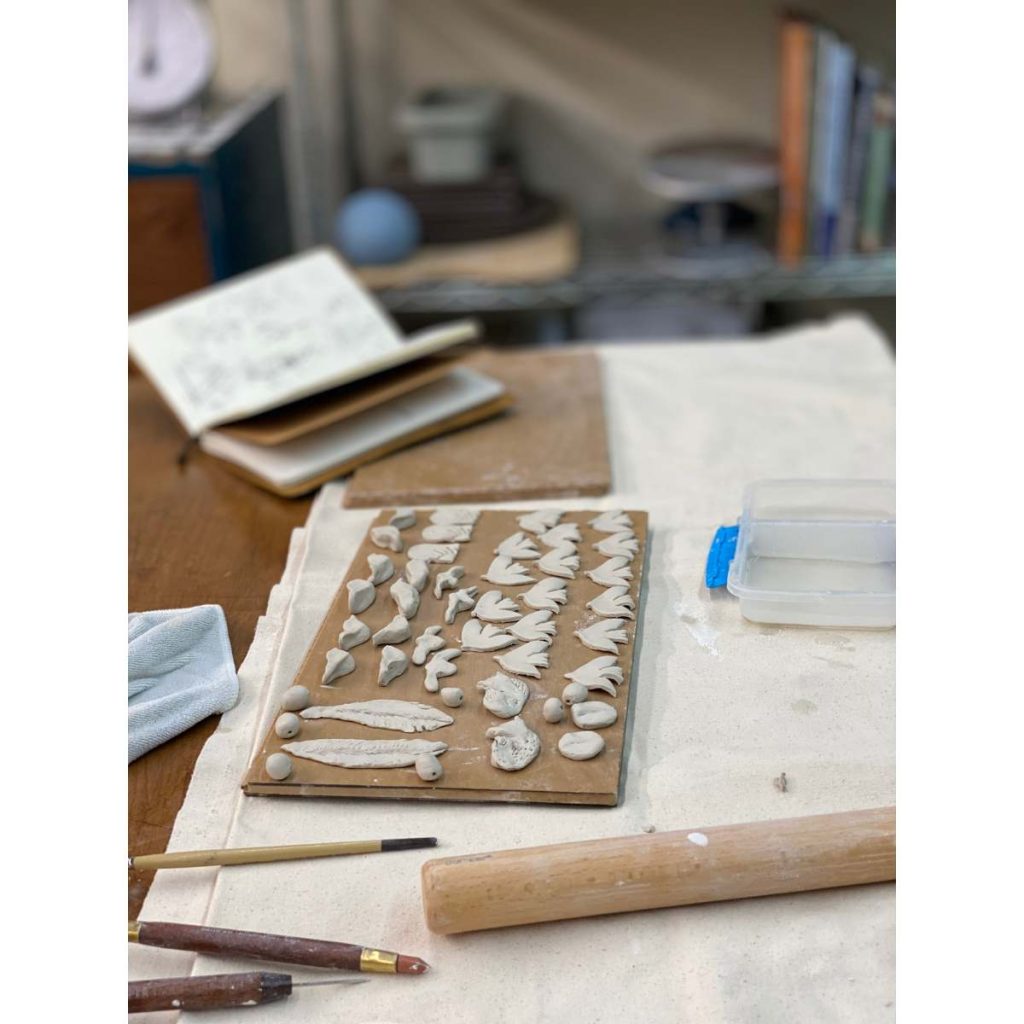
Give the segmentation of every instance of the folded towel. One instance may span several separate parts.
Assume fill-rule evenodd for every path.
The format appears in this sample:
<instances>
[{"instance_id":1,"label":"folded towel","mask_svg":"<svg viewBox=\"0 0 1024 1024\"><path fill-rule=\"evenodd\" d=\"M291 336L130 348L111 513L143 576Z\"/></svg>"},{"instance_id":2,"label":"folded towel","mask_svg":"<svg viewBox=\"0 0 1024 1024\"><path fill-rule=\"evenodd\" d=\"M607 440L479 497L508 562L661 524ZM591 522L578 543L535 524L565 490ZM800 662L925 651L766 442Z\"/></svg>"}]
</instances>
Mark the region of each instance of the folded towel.
<instances>
[{"instance_id":1,"label":"folded towel","mask_svg":"<svg viewBox=\"0 0 1024 1024\"><path fill-rule=\"evenodd\" d=\"M219 605L203 605L194 608L134 613L128 614L128 758L129 762L184 731L210 715L225 711L236 703L239 689L223 611Z\"/></svg>"}]
</instances>

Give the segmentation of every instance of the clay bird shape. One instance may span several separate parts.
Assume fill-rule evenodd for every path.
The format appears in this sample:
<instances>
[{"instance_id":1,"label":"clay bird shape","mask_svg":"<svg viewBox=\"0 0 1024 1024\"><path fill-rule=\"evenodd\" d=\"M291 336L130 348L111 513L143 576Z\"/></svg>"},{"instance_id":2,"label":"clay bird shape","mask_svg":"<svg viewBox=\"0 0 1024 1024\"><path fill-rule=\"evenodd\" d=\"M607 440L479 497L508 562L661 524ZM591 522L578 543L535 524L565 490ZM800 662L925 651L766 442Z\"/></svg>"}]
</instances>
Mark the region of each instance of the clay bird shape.
<instances>
[{"instance_id":1,"label":"clay bird shape","mask_svg":"<svg viewBox=\"0 0 1024 1024\"><path fill-rule=\"evenodd\" d=\"M461 632L460 643L463 650L482 652L492 652L510 646L516 642L514 636L501 630L498 626L482 623L479 619L470 618L465 623Z\"/></svg>"},{"instance_id":2,"label":"clay bird shape","mask_svg":"<svg viewBox=\"0 0 1024 1024\"><path fill-rule=\"evenodd\" d=\"M542 543L549 547L555 548L566 542L579 543L582 539L578 524L571 522L558 525L541 534L539 538Z\"/></svg>"},{"instance_id":3,"label":"clay bird shape","mask_svg":"<svg viewBox=\"0 0 1024 1024\"><path fill-rule=\"evenodd\" d=\"M598 615L605 617L620 617L634 619L633 611L634 603L627 586L623 585L609 588L587 603L586 607Z\"/></svg>"},{"instance_id":4,"label":"clay bird shape","mask_svg":"<svg viewBox=\"0 0 1024 1024\"><path fill-rule=\"evenodd\" d=\"M555 637L556 626L552 618L553 614L551 610L543 609L528 614L512 625L508 627L510 632L519 639L525 642Z\"/></svg>"},{"instance_id":5,"label":"clay bird shape","mask_svg":"<svg viewBox=\"0 0 1024 1024\"><path fill-rule=\"evenodd\" d=\"M517 586L535 582L535 578L528 575L524 567L507 556L498 556L493 560L488 569L481 578L495 584Z\"/></svg>"},{"instance_id":6,"label":"clay bird shape","mask_svg":"<svg viewBox=\"0 0 1024 1024\"><path fill-rule=\"evenodd\" d=\"M639 543L633 531L629 530L608 536L593 546L598 552L606 556L621 556L631 560L637 553L639 549Z\"/></svg>"},{"instance_id":7,"label":"clay bird shape","mask_svg":"<svg viewBox=\"0 0 1024 1024\"><path fill-rule=\"evenodd\" d=\"M567 603L566 584L557 579L547 578L540 581L528 591L520 596L521 600L530 608L555 612L560 610L559 606Z\"/></svg>"},{"instance_id":8,"label":"clay bird shape","mask_svg":"<svg viewBox=\"0 0 1024 1024\"><path fill-rule=\"evenodd\" d=\"M564 677L572 681L583 685L589 690L601 690L613 697L617 696L616 685L623 683L623 670L618 666L615 655L603 655L592 660L570 673L566 673Z\"/></svg>"},{"instance_id":9,"label":"clay bird shape","mask_svg":"<svg viewBox=\"0 0 1024 1024\"><path fill-rule=\"evenodd\" d=\"M540 553L534 542L520 531L504 539L494 551L495 555L504 556L514 559L532 560L540 557Z\"/></svg>"},{"instance_id":10,"label":"clay bird shape","mask_svg":"<svg viewBox=\"0 0 1024 1024\"><path fill-rule=\"evenodd\" d=\"M541 509L518 517L517 522L522 529L534 534L541 534L557 525L565 512L557 509Z\"/></svg>"},{"instance_id":11,"label":"clay bird shape","mask_svg":"<svg viewBox=\"0 0 1024 1024\"><path fill-rule=\"evenodd\" d=\"M613 534L625 530L630 529L633 525L632 521L628 514L620 510L610 510L601 514L588 523L595 531Z\"/></svg>"},{"instance_id":12,"label":"clay bird shape","mask_svg":"<svg viewBox=\"0 0 1024 1024\"><path fill-rule=\"evenodd\" d=\"M575 579L575 571L579 569L580 563L579 557L573 544L567 542L553 549L540 558L537 565L545 574L567 579Z\"/></svg>"},{"instance_id":13,"label":"clay bird shape","mask_svg":"<svg viewBox=\"0 0 1024 1024\"><path fill-rule=\"evenodd\" d=\"M624 644L628 642L628 637L625 630L621 628L626 620L621 618L614 619L609 618L599 620L585 628L574 632L584 645L592 650L603 651L618 655L618 644Z\"/></svg>"},{"instance_id":14,"label":"clay bird shape","mask_svg":"<svg viewBox=\"0 0 1024 1024\"><path fill-rule=\"evenodd\" d=\"M540 678L540 668L549 668L549 659L548 650L551 640L534 640L526 643L502 655L495 655L494 659L505 671L517 675L522 675L534 678Z\"/></svg>"},{"instance_id":15,"label":"clay bird shape","mask_svg":"<svg viewBox=\"0 0 1024 1024\"><path fill-rule=\"evenodd\" d=\"M587 570L584 574L597 584L606 587L621 586L634 576L629 566L629 559L621 556L616 556L607 560L594 570Z\"/></svg>"},{"instance_id":16,"label":"clay bird shape","mask_svg":"<svg viewBox=\"0 0 1024 1024\"><path fill-rule=\"evenodd\" d=\"M498 623L516 622L520 619L521 613L512 598L504 597L499 590L486 591L477 602L472 615L484 621Z\"/></svg>"}]
</instances>

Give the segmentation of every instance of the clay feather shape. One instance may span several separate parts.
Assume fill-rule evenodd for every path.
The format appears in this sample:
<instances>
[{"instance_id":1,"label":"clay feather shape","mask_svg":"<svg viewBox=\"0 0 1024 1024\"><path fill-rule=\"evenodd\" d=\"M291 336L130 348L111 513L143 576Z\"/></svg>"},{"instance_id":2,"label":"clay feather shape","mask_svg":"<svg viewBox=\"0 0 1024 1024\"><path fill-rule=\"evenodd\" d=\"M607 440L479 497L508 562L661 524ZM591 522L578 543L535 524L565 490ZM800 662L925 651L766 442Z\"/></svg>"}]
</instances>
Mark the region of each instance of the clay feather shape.
<instances>
[{"instance_id":1,"label":"clay feather shape","mask_svg":"<svg viewBox=\"0 0 1024 1024\"><path fill-rule=\"evenodd\" d=\"M580 563L579 557L573 544L567 542L551 550L541 557L537 564L545 574L567 579L575 579L575 571L579 569Z\"/></svg>"},{"instance_id":2,"label":"clay feather shape","mask_svg":"<svg viewBox=\"0 0 1024 1024\"><path fill-rule=\"evenodd\" d=\"M475 524L479 517L481 511L455 507L437 508L430 516L431 523L438 525L466 525L471 526Z\"/></svg>"},{"instance_id":3,"label":"clay feather shape","mask_svg":"<svg viewBox=\"0 0 1024 1024\"><path fill-rule=\"evenodd\" d=\"M603 617L620 617L633 619L634 602L629 593L629 588L623 585L609 588L586 604L586 608Z\"/></svg>"},{"instance_id":4,"label":"clay feather shape","mask_svg":"<svg viewBox=\"0 0 1024 1024\"><path fill-rule=\"evenodd\" d=\"M510 677L497 672L495 675L476 684L476 689L484 693L483 704L486 709L501 718L511 718L519 714L529 697L529 687L521 680Z\"/></svg>"},{"instance_id":5,"label":"clay feather shape","mask_svg":"<svg viewBox=\"0 0 1024 1024\"><path fill-rule=\"evenodd\" d=\"M322 677L322 684L326 685L354 671L356 664L354 658L347 650L333 649L327 652L325 670Z\"/></svg>"},{"instance_id":6,"label":"clay feather shape","mask_svg":"<svg viewBox=\"0 0 1024 1024\"><path fill-rule=\"evenodd\" d=\"M534 640L526 643L502 655L496 655L494 659L505 671L518 675L522 675L534 678L540 678L540 668L549 668L549 659L548 650L551 640Z\"/></svg>"},{"instance_id":7,"label":"clay feather shape","mask_svg":"<svg viewBox=\"0 0 1024 1024\"><path fill-rule=\"evenodd\" d=\"M375 728L394 730L409 733L432 731L452 724L455 719L438 709L422 703L399 700L379 699L337 705L317 706L310 707L301 712L301 717L308 719L332 719L352 722Z\"/></svg>"},{"instance_id":8,"label":"clay feather shape","mask_svg":"<svg viewBox=\"0 0 1024 1024\"><path fill-rule=\"evenodd\" d=\"M369 555L367 559L370 571L369 581L375 585L379 585L392 577L394 573L394 564L391 558L385 555L378 554L374 553Z\"/></svg>"},{"instance_id":9,"label":"clay feather shape","mask_svg":"<svg viewBox=\"0 0 1024 1024\"><path fill-rule=\"evenodd\" d=\"M370 531L370 536L371 540L376 546L388 549L398 553L402 552L404 547L404 543L397 528L393 526L383 526L373 527Z\"/></svg>"},{"instance_id":10,"label":"clay feather shape","mask_svg":"<svg viewBox=\"0 0 1024 1024\"><path fill-rule=\"evenodd\" d=\"M451 564L458 555L459 545L455 543L449 544L441 544L425 543L411 546L408 553L410 558L421 560L428 563Z\"/></svg>"},{"instance_id":11,"label":"clay feather shape","mask_svg":"<svg viewBox=\"0 0 1024 1024\"><path fill-rule=\"evenodd\" d=\"M351 616L344 621L338 640L338 647L347 651L369 640L371 635L371 629L355 616Z\"/></svg>"},{"instance_id":12,"label":"clay feather shape","mask_svg":"<svg viewBox=\"0 0 1024 1024\"><path fill-rule=\"evenodd\" d=\"M420 596L418 590L406 580L400 579L391 585L390 594L396 605L398 612L407 619L414 618L420 606Z\"/></svg>"},{"instance_id":13,"label":"clay feather shape","mask_svg":"<svg viewBox=\"0 0 1024 1024\"><path fill-rule=\"evenodd\" d=\"M514 559L522 559L529 560L539 558L541 553L531 538L527 537L524 532L519 531L504 539L494 551L495 555L505 556Z\"/></svg>"},{"instance_id":14,"label":"clay feather shape","mask_svg":"<svg viewBox=\"0 0 1024 1024\"><path fill-rule=\"evenodd\" d=\"M434 693L439 690L439 679L456 674L457 668L452 662L462 654L462 650L458 648L451 648L440 652L434 656L426 666L424 684L426 691Z\"/></svg>"},{"instance_id":15,"label":"clay feather shape","mask_svg":"<svg viewBox=\"0 0 1024 1024\"><path fill-rule=\"evenodd\" d=\"M487 738L493 740L491 751L491 765L507 771L516 771L526 767L537 757L541 748L539 736L527 727L520 717L516 717L511 720L490 728L486 732Z\"/></svg>"},{"instance_id":16,"label":"clay feather shape","mask_svg":"<svg viewBox=\"0 0 1024 1024\"><path fill-rule=\"evenodd\" d=\"M621 618L607 618L598 620L591 625L574 633L587 648L599 651L606 651L612 654L618 654L618 644L624 644L628 642L627 632L622 627L626 620Z\"/></svg>"},{"instance_id":17,"label":"clay feather shape","mask_svg":"<svg viewBox=\"0 0 1024 1024\"><path fill-rule=\"evenodd\" d=\"M608 536L592 546L601 554L607 556L617 556L626 557L629 561L638 553L639 543L633 531L629 530Z\"/></svg>"},{"instance_id":18,"label":"clay feather shape","mask_svg":"<svg viewBox=\"0 0 1024 1024\"><path fill-rule=\"evenodd\" d=\"M541 534L539 538L542 543L549 547L555 548L567 542L572 543L579 543L582 539L578 524L570 522L557 525Z\"/></svg>"},{"instance_id":19,"label":"clay feather shape","mask_svg":"<svg viewBox=\"0 0 1024 1024\"><path fill-rule=\"evenodd\" d=\"M527 571L523 566L506 556L498 556L491 563L487 571L481 578L495 584L516 586L536 582L535 578L528 575Z\"/></svg>"},{"instance_id":20,"label":"clay feather shape","mask_svg":"<svg viewBox=\"0 0 1024 1024\"><path fill-rule=\"evenodd\" d=\"M563 676L574 682L582 684L589 690L602 690L614 698L617 694L616 685L623 683L623 670L618 666L615 655L605 655L593 659L584 665Z\"/></svg>"},{"instance_id":21,"label":"clay feather shape","mask_svg":"<svg viewBox=\"0 0 1024 1024\"><path fill-rule=\"evenodd\" d=\"M487 623L482 623L479 619L470 618L464 624L460 639L460 644L463 650L482 652L491 652L510 646L516 642L514 637L497 626Z\"/></svg>"},{"instance_id":22,"label":"clay feather shape","mask_svg":"<svg viewBox=\"0 0 1024 1024\"><path fill-rule=\"evenodd\" d=\"M593 570L589 570L584 573L594 582L605 587L621 586L634 576L629 565L629 559L621 556L616 556L609 559Z\"/></svg>"},{"instance_id":23,"label":"clay feather shape","mask_svg":"<svg viewBox=\"0 0 1024 1024\"><path fill-rule=\"evenodd\" d=\"M522 529L538 535L543 533L557 525L565 512L557 509L542 509L517 517L517 523Z\"/></svg>"},{"instance_id":24,"label":"clay feather shape","mask_svg":"<svg viewBox=\"0 0 1024 1024\"><path fill-rule=\"evenodd\" d=\"M528 591L520 596L522 601L529 607L539 610L560 611L559 606L567 603L566 584L557 579L547 578L540 581Z\"/></svg>"},{"instance_id":25,"label":"clay feather shape","mask_svg":"<svg viewBox=\"0 0 1024 1024\"><path fill-rule=\"evenodd\" d=\"M487 622L501 623L514 622L520 619L521 613L513 599L502 595L500 590L490 590L480 597L472 613L476 617Z\"/></svg>"},{"instance_id":26,"label":"clay feather shape","mask_svg":"<svg viewBox=\"0 0 1024 1024\"><path fill-rule=\"evenodd\" d=\"M444 618L447 624L453 624L458 614L463 611L467 611L473 608L476 602L477 587L472 586L467 588L458 590L449 596L448 603Z\"/></svg>"},{"instance_id":27,"label":"clay feather shape","mask_svg":"<svg viewBox=\"0 0 1024 1024\"><path fill-rule=\"evenodd\" d=\"M531 613L523 617L516 623L508 627L510 632L520 640L525 642L554 637L556 632L556 623L552 620L553 614L549 609L543 609Z\"/></svg>"},{"instance_id":28,"label":"clay feather shape","mask_svg":"<svg viewBox=\"0 0 1024 1024\"><path fill-rule=\"evenodd\" d=\"M447 744L439 741L417 740L322 739L298 741L284 744L282 749L293 756L335 766L347 768L387 768L412 766L418 756L426 754L440 755L448 749Z\"/></svg>"},{"instance_id":29,"label":"clay feather shape","mask_svg":"<svg viewBox=\"0 0 1024 1024\"><path fill-rule=\"evenodd\" d=\"M440 635L443 628L439 625L429 627L416 639L412 659L414 665L423 665L428 655L445 647L446 640Z\"/></svg>"},{"instance_id":30,"label":"clay feather shape","mask_svg":"<svg viewBox=\"0 0 1024 1024\"><path fill-rule=\"evenodd\" d=\"M471 538L473 527L468 525L442 524L444 525L431 525L424 528L422 532L423 541L444 543L459 542L468 542Z\"/></svg>"},{"instance_id":31,"label":"clay feather shape","mask_svg":"<svg viewBox=\"0 0 1024 1024\"><path fill-rule=\"evenodd\" d=\"M459 583L465 574L465 568L459 565L453 565L451 569L439 572L435 579L435 583L433 591L435 598L440 599L444 590L456 589Z\"/></svg>"},{"instance_id":32,"label":"clay feather shape","mask_svg":"<svg viewBox=\"0 0 1024 1024\"><path fill-rule=\"evenodd\" d=\"M589 524L595 531L613 534L632 528L633 523L628 514L621 510L611 510L602 513L594 519L590 520Z\"/></svg>"}]
</instances>

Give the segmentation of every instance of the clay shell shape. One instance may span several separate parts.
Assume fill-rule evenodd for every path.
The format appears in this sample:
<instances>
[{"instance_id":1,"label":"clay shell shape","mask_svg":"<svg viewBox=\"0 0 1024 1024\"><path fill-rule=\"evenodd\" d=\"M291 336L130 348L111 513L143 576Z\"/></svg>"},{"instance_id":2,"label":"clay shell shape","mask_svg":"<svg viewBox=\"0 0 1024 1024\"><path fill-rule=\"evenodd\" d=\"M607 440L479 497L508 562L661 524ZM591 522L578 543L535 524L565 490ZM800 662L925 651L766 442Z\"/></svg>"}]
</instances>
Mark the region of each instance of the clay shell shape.
<instances>
[{"instance_id":1,"label":"clay shell shape","mask_svg":"<svg viewBox=\"0 0 1024 1024\"><path fill-rule=\"evenodd\" d=\"M429 565L421 559L410 559L407 563L404 570L404 575L407 582L417 590L417 592L422 592L426 587L429 580Z\"/></svg>"},{"instance_id":2,"label":"clay shell shape","mask_svg":"<svg viewBox=\"0 0 1024 1024\"><path fill-rule=\"evenodd\" d=\"M616 722L618 715L617 711L613 706L601 701L583 701L572 706L571 713L574 724L581 729L598 729L608 727Z\"/></svg>"},{"instance_id":3,"label":"clay shell shape","mask_svg":"<svg viewBox=\"0 0 1024 1024\"><path fill-rule=\"evenodd\" d=\"M487 729L486 737L492 740L491 757L492 766L508 771L518 771L528 766L539 754L541 747L539 737L525 725L521 718L517 717L509 721Z\"/></svg>"},{"instance_id":4,"label":"clay shell shape","mask_svg":"<svg viewBox=\"0 0 1024 1024\"><path fill-rule=\"evenodd\" d=\"M379 526L371 528L370 533L371 540L376 546L400 553L404 548L404 543L397 528L393 526Z\"/></svg>"},{"instance_id":5,"label":"clay shell shape","mask_svg":"<svg viewBox=\"0 0 1024 1024\"><path fill-rule=\"evenodd\" d=\"M338 638L338 646L344 650L349 650L360 645L370 639L371 633L370 627L353 615L346 619Z\"/></svg>"},{"instance_id":6,"label":"clay shell shape","mask_svg":"<svg viewBox=\"0 0 1024 1024\"><path fill-rule=\"evenodd\" d=\"M352 654L345 650L335 648L327 652L325 669L321 681L325 686L355 670L356 664Z\"/></svg>"},{"instance_id":7,"label":"clay shell shape","mask_svg":"<svg viewBox=\"0 0 1024 1024\"><path fill-rule=\"evenodd\" d=\"M407 655L400 650L392 646L386 646L382 649L378 675L378 685L386 686L407 670L409 662Z\"/></svg>"},{"instance_id":8,"label":"clay shell shape","mask_svg":"<svg viewBox=\"0 0 1024 1024\"><path fill-rule=\"evenodd\" d=\"M367 580L351 580L347 584L349 610L354 614L358 614L364 611L373 604L376 596L376 591L373 583Z\"/></svg>"},{"instance_id":9,"label":"clay shell shape","mask_svg":"<svg viewBox=\"0 0 1024 1024\"><path fill-rule=\"evenodd\" d=\"M382 584L392 577L395 571L393 562L391 558L385 555L377 554L370 554L367 558L368 565L370 570L369 582L375 585Z\"/></svg>"},{"instance_id":10,"label":"clay shell shape","mask_svg":"<svg viewBox=\"0 0 1024 1024\"><path fill-rule=\"evenodd\" d=\"M484 694L482 703L487 710L501 718L512 718L520 713L529 696L529 688L526 683L497 672L494 676L476 683L476 689Z\"/></svg>"},{"instance_id":11,"label":"clay shell shape","mask_svg":"<svg viewBox=\"0 0 1024 1024\"><path fill-rule=\"evenodd\" d=\"M570 732L562 735L558 742L558 749L560 754L569 759L579 761L593 759L605 749L605 741L599 733L593 732Z\"/></svg>"},{"instance_id":12,"label":"clay shell shape","mask_svg":"<svg viewBox=\"0 0 1024 1024\"><path fill-rule=\"evenodd\" d=\"M418 590L403 578L393 583L390 589L391 596L395 603L399 613L408 619L413 618L419 609L420 603L420 598Z\"/></svg>"},{"instance_id":13,"label":"clay shell shape","mask_svg":"<svg viewBox=\"0 0 1024 1024\"><path fill-rule=\"evenodd\" d=\"M410 508L400 508L394 510L389 519L389 524L397 529L401 530L409 528L415 525L416 521L416 513L414 509Z\"/></svg>"},{"instance_id":14,"label":"clay shell shape","mask_svg":"<svg viewBox=\"0 0 1024 1024\"><path fill-rule=\"evenodd\" d=\"M411 629L408 620L402 614L397 614L392 620L373 635L372 641L375 646L382 646L388 644L395 644L403 642L411 637Z\"/></svg>"}]
</instances>

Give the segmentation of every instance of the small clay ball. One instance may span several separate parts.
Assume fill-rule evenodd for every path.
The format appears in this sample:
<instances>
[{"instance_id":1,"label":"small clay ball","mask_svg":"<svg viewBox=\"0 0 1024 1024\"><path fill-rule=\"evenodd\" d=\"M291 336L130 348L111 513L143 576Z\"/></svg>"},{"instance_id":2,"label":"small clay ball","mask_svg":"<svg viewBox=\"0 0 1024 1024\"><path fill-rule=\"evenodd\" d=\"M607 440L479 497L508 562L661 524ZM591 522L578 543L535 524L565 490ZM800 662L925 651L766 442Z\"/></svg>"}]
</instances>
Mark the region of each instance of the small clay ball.
<instances>
[{"instance_id":1,"label":"small clay ball","mask_svg":"<svg viewBox=\"0 0 1024 1024\"><path fill-rule=\"evenodd\" d=\"M462 689L457 687L447 687L441 689L440 696L443 703L447 706L453 708L461 706L464 700L464 694Z\"/></svg>"},{"instance_id":2,"label":"small clay ball","mask_svg":"<svg viewBox=\"0 0 1024 1024\"><path fill-rule=\"evenodd\" d=\"M542 714L545 721L553 724L561 722L564 716L564 707L563 702L556 697L551 697L546 700L543 706Z\"/></svg>"},{"instance_id":3,"label":"small clay ball","mask_svg":"<svg viewBox=\"0 0 1024 1024\"><path fill-rule=\"evenodd\" d=\"M301 726L301 720L296 714L289 712L285 712L278 717L275 724L275 732L277 736L287 739L295 736L299 733Z\"/></svg>"},{"instance_id":4,"label":"small clay ball","mask_svg":"<svg viewBox=\"0 0 1024 1024\"><path fill-rule=\"evenodd\" d=\"M580 703L586 700L589 693L588 689L584 684L576 682L572 682L563 689L562 700L566 706Z\"/></svg>"},{"instance_id":5,"label":"small clay ball","mask_svg":"<svg viewBox=\"0 0 1024 1024\"><path fill-rule=\"evenodd\" d=\"M443 768L438 758L432 754L422 754L416 758L415 765L416 772L421 779L425 781L434 781L440 778L443 774Z\"/></svg>"},{"instance_id":6,"label":"small clay ball","mask_svg":"<svg viewBox=\"0 0 1024 1024\"><path fill-rule=\"evenodd\" d=\"M266 760L265 767L267 773L272 779L280 781L288 778L292 771L292 762L289 756L284 753L278 752L270 755Z\"/></svg>"},{"instance_id":7,"label":"small clay ball","mask_svg":"<svg viewBox=\"0 0 1024 1024\"><path fill-rule=\"evenodd\" d=\"M293 712L301 710L309 706L310 700L310 692L305 686L293 686L286 690L283 696L281 705L284 710Z\"/></svg>"}]
</instances>

